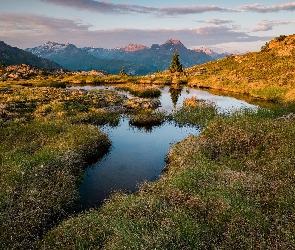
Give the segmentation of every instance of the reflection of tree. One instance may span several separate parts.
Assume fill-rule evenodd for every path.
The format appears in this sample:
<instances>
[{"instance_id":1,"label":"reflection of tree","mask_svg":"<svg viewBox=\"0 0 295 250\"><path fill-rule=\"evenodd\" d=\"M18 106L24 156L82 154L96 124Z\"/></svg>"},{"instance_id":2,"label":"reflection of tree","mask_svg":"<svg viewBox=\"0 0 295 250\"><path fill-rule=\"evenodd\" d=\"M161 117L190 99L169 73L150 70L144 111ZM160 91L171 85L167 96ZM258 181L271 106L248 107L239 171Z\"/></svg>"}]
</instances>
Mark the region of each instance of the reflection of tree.
<instances>
[{"instance_id":1,"label":"reflection of tree","mask_svg":"<svg viewBox=\"0 0 295 250\"><path fill-rule=\"evenodd\" d=\"M182 89L182 87L176 86L177 87L170 86L169 91L171 98L174 108L176 108L176 105L180 95L181 95Z\"/></svg>"}]
</instances>

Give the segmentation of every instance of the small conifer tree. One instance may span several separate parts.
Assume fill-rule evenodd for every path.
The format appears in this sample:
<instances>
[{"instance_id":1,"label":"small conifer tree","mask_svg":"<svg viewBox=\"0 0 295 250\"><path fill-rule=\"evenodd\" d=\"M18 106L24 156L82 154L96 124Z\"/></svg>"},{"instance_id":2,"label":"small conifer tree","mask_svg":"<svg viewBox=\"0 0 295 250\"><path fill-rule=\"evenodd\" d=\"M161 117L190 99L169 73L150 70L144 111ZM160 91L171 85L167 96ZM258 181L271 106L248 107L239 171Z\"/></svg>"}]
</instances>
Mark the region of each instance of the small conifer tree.
<instances>
[{"instance_id":1,"label":"small conifer tree","mask_svg":"<svg viewBox=\"0 0 295 250\"><path fill-rule=\"evenodd\" d=\"M5 65L4 62L0 61L0 70L1 70L5 69Z\"/></svg>"},{"instance_id":2,"label":"small conifer tree","mask_svg":"<svg viewBox=\"0 0 295 250\"><path fill-rule=\"evenodd\" d=\"M179 72L183 72L182 64L180 62L179 58L178 51L176 50L173 56L170 67L169 68L169 69L171 73Z\"/></svg>"},{"instance_id":3,"label":"small conifer tree","mask_svg":"<svg viewBox=\"0 0 295 250\"><path fill-rule=\"evenodd\" d=\"M124 69L125 68L122 68L119 74L121 76L126 76L127 74Z\"/></svg>"}]
</instances>

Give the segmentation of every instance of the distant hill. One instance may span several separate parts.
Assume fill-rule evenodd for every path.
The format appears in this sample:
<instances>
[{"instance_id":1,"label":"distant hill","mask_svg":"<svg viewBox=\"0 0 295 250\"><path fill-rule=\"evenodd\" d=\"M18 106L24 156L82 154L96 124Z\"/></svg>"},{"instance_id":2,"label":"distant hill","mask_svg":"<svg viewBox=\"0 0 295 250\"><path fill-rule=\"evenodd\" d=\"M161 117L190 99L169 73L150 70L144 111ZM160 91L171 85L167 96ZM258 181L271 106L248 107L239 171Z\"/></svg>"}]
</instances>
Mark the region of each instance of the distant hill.
<instances>
[{"instance_id":1,"label":"distant hill","mask_svg":"<svg viewBox=\"0 0 295 250\"><path fill-rule=\"evenodd\" d=\"M33 48L27 48L26 51L33 53L33 54L53 61L57 63L70 70L81 70L85 71L96 70L104 70L114 74L118 74L123 67L126 72L136 75L143 75L147 74L151 72L150 68L140 63L136 64L123 60L119 58L98 58L72 44L61 44L53 42L48 42L40 46Z\"/></svg>"},{"instance_id":2,"label":"distant hill","mask_svg":"<svg viewBox=\"0 0 295 250\"><path fill-rule=\"evenodd\" d=\"M10 65L21 64L26 64L39 67L39 68L56 69L61 69L62 67L56 63L46 59L38 57L39 56L34 55L31 53L15 47L10 47L12 46L8 45L2 41L0 41L0 62L4 62L3 63L8 66Z\"/></svg>"},{"instance_id":3,"label":"distant hill","mask_svg":"<svg viewBox=\"0 0 295 250\"><path fill-rule=\"evenodd\" d=\"M174 40L170 39L161 45L157 44L154 44L150 47L145 46L140 44L130 44L125 47L120 47L113 49L109 49L88 47L82 48L84 51L93 56L100 59L106 59L111 60L116 58L117 59L127 61L134 64L143 64L148 67L154 72L158 70L166 70L169 68L173 54L174 54L175 50L178 50L180 60L184 68L185 67L190 67L194 65L201 64L213 60L211 57L202 51L197 51L188 49L178 40Z\"/></svg>"}]
</instances>

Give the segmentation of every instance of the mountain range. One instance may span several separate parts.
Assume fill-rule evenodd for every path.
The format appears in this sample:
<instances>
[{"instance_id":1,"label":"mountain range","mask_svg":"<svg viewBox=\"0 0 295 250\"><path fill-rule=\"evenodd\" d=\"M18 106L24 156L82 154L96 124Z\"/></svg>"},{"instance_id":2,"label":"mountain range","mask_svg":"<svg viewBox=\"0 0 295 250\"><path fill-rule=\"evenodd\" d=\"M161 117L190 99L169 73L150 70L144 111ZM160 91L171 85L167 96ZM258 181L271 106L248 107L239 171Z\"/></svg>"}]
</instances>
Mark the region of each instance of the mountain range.
<instances>
[{"instance_id":1,"label":"mountain range","mask_svg":"<svg viewBox=\"0 0 295 250\"><path fill-rule=\"evenodd\" d=\"M195 51L200 52L201 52L201 51L205 53L214 59L217 60L217 59L221 59L231 54L239 54L239 52L234 52L230 53L224 52L226 53L219 53L215 52L211 49L207 47L200 47L199 49L195 49Z\"/></svg>"},{"instance_id":2,"label":"mountain range","mask_svg":"<svg viewBox=\"0 0 295 250\"><path fill-rule=\"evenodd\" d=\"M79 48L72 44L62 44L49 41L42 45L32 48L25 49L25 51L8 45L0 41L0 61L8 65L25 63L43 68L63 68L76 71L104 70L112 74L118 74L123 67L128 74L137 75L145 75L159 70L163 71L169 68L173 54L177 49L183 67L189 67L225 57L229 53L217 53L208 48L204 47L197 49L188 49L178 40L169 39L164 44L154 44L150 47L139 44L134 44L130 43L128 46L109 49L89 47Z\"/></svg>"},{"instance_id":3,"label":"mountain range","mask_svg":"<svg viewBox=\"0 0 295 250\"><path fill-rule=\"evenodd\" d=\"M44 44L37 47L31 48L26 49L25 51L30 52L39 57L45 58L55 62L59 64L63 67L70 70L79 70L83 71L98 70L104 70L114 74L118 74L121 69L125 68L126 71L144 75L149 73L150 69L146 66L142 64L137 64L131 63L125 60L115 59L105 59L103 58L99 59L72 44L61 44L53 42L48 42Z\"/></svg>"},{"instance_id":4,"label":"mountain range","mask_svg":"<svg viewBox=\"0 0 295 250\"><path fill-rule=\"evenodd\" d=\"M171 39L160 45L158 44L154 44L149 47L143 45L131 44L125 47L119 47L114 49L110 49L87 47L82 48L82 50L95 57L101 59L106 59L110 60L116 58L121 60L125 60L132 63L137 64L143 64L151 69L151 73L157 71L158 69L162 71L168 69L170 65L173 54L177 50L183 67L189 67L197 64L201 64L212 60L213 58L208 55L202 51L197 51L188 49L178 40L173 40Z\"/></svg>"},{"instance_id":5,"label":"mountain range","mask_svg":"<svg viewBox=\"0 0 295 250\"><path fill-rule=\"evenodd\" d=\"M219 54L210 50L192 50L187 48L178 40L169 39L164 44L154 44L150 47L139 44L134 44L130 43L128 46L109 49L90 47L78 48L72 44L61 44L50 41L44 44L34 48L28 48L25 50L36 55L53 61L70 70L84 70L86 71L94 69L104 70L117 75L123 67L128 74L137 75L145 75L159 70L163 71L168 69L173 55L176 50L178 51L179 57L183 67L188 67L224 57L229 54Z\"/></svg>"}]
</instances>

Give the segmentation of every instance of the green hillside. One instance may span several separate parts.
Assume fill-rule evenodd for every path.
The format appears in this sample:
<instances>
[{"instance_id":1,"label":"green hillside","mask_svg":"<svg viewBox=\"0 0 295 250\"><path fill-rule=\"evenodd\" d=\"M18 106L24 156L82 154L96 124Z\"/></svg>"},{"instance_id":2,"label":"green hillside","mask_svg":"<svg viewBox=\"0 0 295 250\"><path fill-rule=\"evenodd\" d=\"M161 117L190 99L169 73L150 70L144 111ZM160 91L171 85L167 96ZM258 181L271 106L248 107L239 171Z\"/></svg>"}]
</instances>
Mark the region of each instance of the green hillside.
<instances>
[{"instance_id":1,"label":"green hillside","mask_svg":"<svg viewBox=\"0 0 295 250\"><path fill-rule=\"evenodd\" d=\"M261 48L260 52L254 52L243 55L235 56L229 56L223 59L186 69L189 85L194 86L230 91L246 94L272 101L278 101L282 100L295 101L295 35L290 36L281 36L274 39Z\"/></svg>"}]
</instances>

